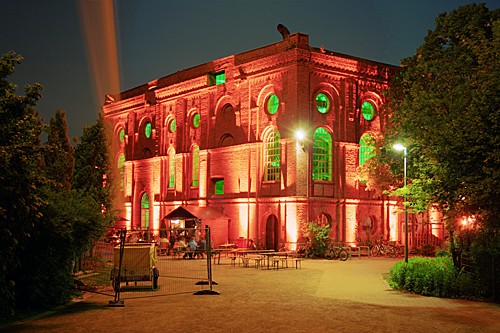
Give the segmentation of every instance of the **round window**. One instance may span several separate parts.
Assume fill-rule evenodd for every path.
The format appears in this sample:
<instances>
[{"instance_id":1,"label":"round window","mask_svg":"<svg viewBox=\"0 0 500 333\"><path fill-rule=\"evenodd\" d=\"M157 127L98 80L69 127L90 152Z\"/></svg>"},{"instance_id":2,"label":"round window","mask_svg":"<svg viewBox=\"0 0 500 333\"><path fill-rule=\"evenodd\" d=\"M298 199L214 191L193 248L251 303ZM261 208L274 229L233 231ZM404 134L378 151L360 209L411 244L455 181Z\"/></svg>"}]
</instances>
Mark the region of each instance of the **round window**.
<instances>
[{"instance_id":1,"label":"round window","mask_svg":"<svg viewBox=\"0 0 500 333\"><path fill-rule=\"evenodd\" d=\"M194 128L198 128L200 125L200 115L201 114L198 113L194 114L194 115L192 119L192 124Z\"/></svg>"},{"instance_id":2,"label":"round window","mask_svg":"<svg viewBox=\"0 0 500 333\"><path fill-rule=\"evenodd\" d=\"M326 94L322 93L318 93L315 100L316 102L316 107L319 112L324 114L328 112L330 109L330 101L329 97Z\"/></svg>"},{"instance_id":3,"label":"round window","mask_svg":"<svg viewBox=\"0 0 500 333\"><path fill-rule=\"evenodd\" d=\"M120 129L118 136L119 136L119 142L122 143L124 142L125 134L125 133L124 129Z\"/></svg>"},{"instance_id":4,"label":"round window","mask_svg":"<svg viewBox=\"0 0 500 333\"><path fill-rule=\"evenodd\" d=\"M176 128L176 120L174 119L172 119L169 124L169 129L171 133L175 132Z\"/></svg>"},{"instance_id":5,"label":"round window","mask_svg":"<svg viewBox=\"0 0 500 333\"><path fill-rule=\"evenodd\" d=\"M373 104L370 102L367 101L362 104L362 114L365 120L366 119L368 121L373 120L373 119L375 115L375 110Z\"/></svg>"},{"instance_id":6,"label":"round window","mask_svg":"<svg viewBox=\"0 0 500 333\"><path fill-rule=\"evenodd\" d=\"M146 138L150 138L151 136L152 130L152 126L150 122L147 122L145 126L145 134Z\"/></svg>"},{"instance_id":7,"label":"round window","mask_svg":"<svg viewBox=\"0 0 500 333\"><path fill-rule=\"evenodd\" d=\"M272 94L268 99L267 104L267 111L271 114L275 114L277 111L279 107L279 99L277 95L276 94Z\"/></svg>"}]
</instances>

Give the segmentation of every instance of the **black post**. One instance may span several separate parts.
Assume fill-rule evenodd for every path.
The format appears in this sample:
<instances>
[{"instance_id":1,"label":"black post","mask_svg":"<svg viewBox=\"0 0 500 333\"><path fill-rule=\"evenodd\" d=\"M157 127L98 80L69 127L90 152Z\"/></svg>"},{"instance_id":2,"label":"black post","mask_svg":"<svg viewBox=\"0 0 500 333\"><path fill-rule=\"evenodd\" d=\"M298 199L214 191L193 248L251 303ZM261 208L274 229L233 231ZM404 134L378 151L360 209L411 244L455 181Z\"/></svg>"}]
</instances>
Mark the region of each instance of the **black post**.
<instances>
[{"instance_id":1,"label":"black post","mask_svg":"<svg viewBox=\"0 0 500 333\"><path fill-rule=\"evenodd\" d=\"M126 237L126 229L121 229L120 232L120 247L119 266L117 276L113 276L114 280L112 281L114 290L115 290L115 296L114 301L109 301L109 306L124 306L124 304L123 300L120 300L120 290L121 272L122 260L124 252L125 243ZM115 267L113 267L113 270L115 270ZM114 256L114 251L113 254Z\"/></svg>"}]
</instances>

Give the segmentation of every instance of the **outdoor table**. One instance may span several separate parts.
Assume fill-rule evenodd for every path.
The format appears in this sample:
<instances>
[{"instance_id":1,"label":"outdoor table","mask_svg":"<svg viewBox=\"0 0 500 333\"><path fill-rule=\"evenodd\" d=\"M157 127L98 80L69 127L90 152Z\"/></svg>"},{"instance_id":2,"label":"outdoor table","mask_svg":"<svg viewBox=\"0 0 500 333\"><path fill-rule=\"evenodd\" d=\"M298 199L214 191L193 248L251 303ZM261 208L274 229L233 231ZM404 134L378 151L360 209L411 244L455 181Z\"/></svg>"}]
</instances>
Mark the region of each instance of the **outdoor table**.
<instances>
[{"instance_id":1,"label":"outdoor table","mask_svg":"<svg viewBox=\"0 0 500 333\"><path fill-rule=\"evenodd\" d=\"M285 252L276 252L272 251L274 252L264 252L260 254L264 256L265 256L267 261L267 269L270 269L270 261L275 259L273 258L275 257L284 257L285 261L287 258L292 252L287 251ZM279 269L279 264L277 264L276 268ZM272 258L274 259L271 259Z\"/></svg>"},{"instance_id":2,"label":"outdoor table","mask_svg":"<svg viewBox=\"0 0 500 333\"><path fill-rule=\"evenodd\" d=\"M221 244L220 243L219 248L235 248L236 246L236 244L230 243L224 243L226 244Z\"/></svg>"}]
</instances>

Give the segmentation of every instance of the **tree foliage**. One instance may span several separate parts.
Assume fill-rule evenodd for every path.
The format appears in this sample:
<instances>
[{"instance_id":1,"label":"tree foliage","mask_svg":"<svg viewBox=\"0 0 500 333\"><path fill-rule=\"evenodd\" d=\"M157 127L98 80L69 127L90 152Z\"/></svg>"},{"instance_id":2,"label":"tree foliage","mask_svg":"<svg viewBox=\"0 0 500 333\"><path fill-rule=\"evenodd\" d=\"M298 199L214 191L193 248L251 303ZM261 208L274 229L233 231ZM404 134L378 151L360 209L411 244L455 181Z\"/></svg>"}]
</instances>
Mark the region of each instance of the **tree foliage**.
<instances>
[{"instance_id":1,"label":"tree foliage","mask_svg":"<svg viewBox=\"0 0 500 333\"><path fill-rule=\"evenodd\" d=\"M500 34L500 10L489 11L483 4L471 4L437 17L435 30L430 31L414 56L402 60L402 68L390 93L388 111L391 117L391 125L384 137L384 148L381 155L374 159L375 165L384 164L389 165L392 173L401 174L402 167L395 168L395 154L389 151L395 142L402 142L408 149L408 176L410 180L408 188L395 193L406 192L416 209L426 208L430 204L437 204L450 222L463 215L477 215L486 228L498 230L500 210L499 200L500 176L498 169L500 161L500 77L499 68Z\"/></svg>"},{"instance_id":2,"label":"tree foliage","mask_svg":"<svg viewBox=\"0 0 500 333\"><path fill-rule=\"evenodd\" d=\"M16 96L16 86L7 80L21 61L21 57L12 52L0 57L0 259L0 319L8 318L21 311L44 309L66 302L71 297L73 280L72 276L75 260L89 252L96 240L103 235L110 220L102 215L103 206L111 213L109 188L103 188L103 175L80 174L76 188L74 184L74 150L68 138L64 111L58 110L46 128L47 140L42 146L40 137L45 127L35 108L40 96L41 85L26 85L25 96ZM85 173L86 163L91 162L91 170L105 173L107 168L106 145L101 127L96 132L88 131L81 142L87 142L87 148L79 144L80 151L99 151L94 154L82 155L78 165Z\"/></svg>"},{"instance_id":3,"label":"tree foliage","mask_svg":"<svg viewBox=\"0 0 500 333\"><path fill-rule=\"evenodd\" d=\"M34 108L40 97L41 85L26 85L24 96L16 96L16 84L10 83L7 79L15 70L15 66L21 62L22 58L11 51L0 58L0 259L0 300L0 314L11 313L15 305L16 272L22 267L17 253L27 246L27 241L35 228L40 215L40 207L45 203L37 189L44 184L44 180L41 176L41 169L40 164L42 153L39 137L43 127L40 119Z\"/></svg>"},{"instance_id":4,"label":"tree foliage","mask_svg":"<svg viewBox=\"0 0 500 333\"><path fill-rule=\"evenodd\" d=\"M106 126L102 114L92 126L84 127L83 133L75 149L75 167L76 171L73 185L75 189L79 189L96 200L101 206L103 213L104 219L103 223L110 226L115 219L115 212L112 205L113 201L114 189L112 179L113 178L111 166L109 162L108 144L106 134Z\"/></svg>"},{"instance_id":5,"label":"tree foliage","mask_svg":"<svg viewBox=\"0 0 500 333\"><path fill-rule=\"evenodd\" d=\"M44 146L45 150L44 158L45 164L45 169L47 177L67 190L71 189L74 173L75 162L74 153L74 149L67 133L67 125L65 112L61 110L57 110L55 116L50 119L50 123L47 129L47 141Z\"/></svg>"},{"instance_id":6,"label":"tree foliage","mask_svg":"<svg viewBox=\"0 0 500 333\"><path fill-rule=\"evenodd\" d=\"M392 147L395 142L403 143L408 149L408 187L400 189L384 188L389 194L404 195L409 199L406 205L416 211L424 210L432 204L441 210L447 227L454 264L458 267L460 255L466 254L472 259L485 286L492 286L489 281L498 279L499 270L492 263L499 260L500 226L500 169L500 9L491 11L483 4L469 4L447 14L443 13L437 17L435 30L430 30L415 55L402 60L402 68L393 85L389 95L388 111L391 123L384 136L380 153L368 168L372 176L377 169L383 166L396 175L401 174L401 155L397 159ZM477 230L473 236L457 224L463 216L474 216ZM463 242L464 237L470 241Z\"/></svg>"}]
</instances>

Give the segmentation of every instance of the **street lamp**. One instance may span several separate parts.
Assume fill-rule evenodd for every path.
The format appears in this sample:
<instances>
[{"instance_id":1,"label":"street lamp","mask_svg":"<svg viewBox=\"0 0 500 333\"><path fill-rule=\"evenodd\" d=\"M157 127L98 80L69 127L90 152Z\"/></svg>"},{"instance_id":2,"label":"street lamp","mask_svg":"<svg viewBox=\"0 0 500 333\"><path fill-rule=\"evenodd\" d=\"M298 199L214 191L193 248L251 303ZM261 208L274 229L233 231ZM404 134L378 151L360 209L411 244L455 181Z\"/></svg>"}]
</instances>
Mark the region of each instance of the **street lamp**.
<instances>
[{"instance_id":1,"label":"street lamp","mask_svg":"<svg viewBox=\"0 0 500 333\"><path fill-rule=\"evenodd\" d=\"M408 261L408 209L406 204L406 200L407 198L405 193L404 197L405 223L405 263L409 262ZM397 143L398 144L394 144L393 148L399 151L403 151L404 153L404 187L408 186L407 185L407 149L404 145Z\"/></svg>"}]
</instances>

